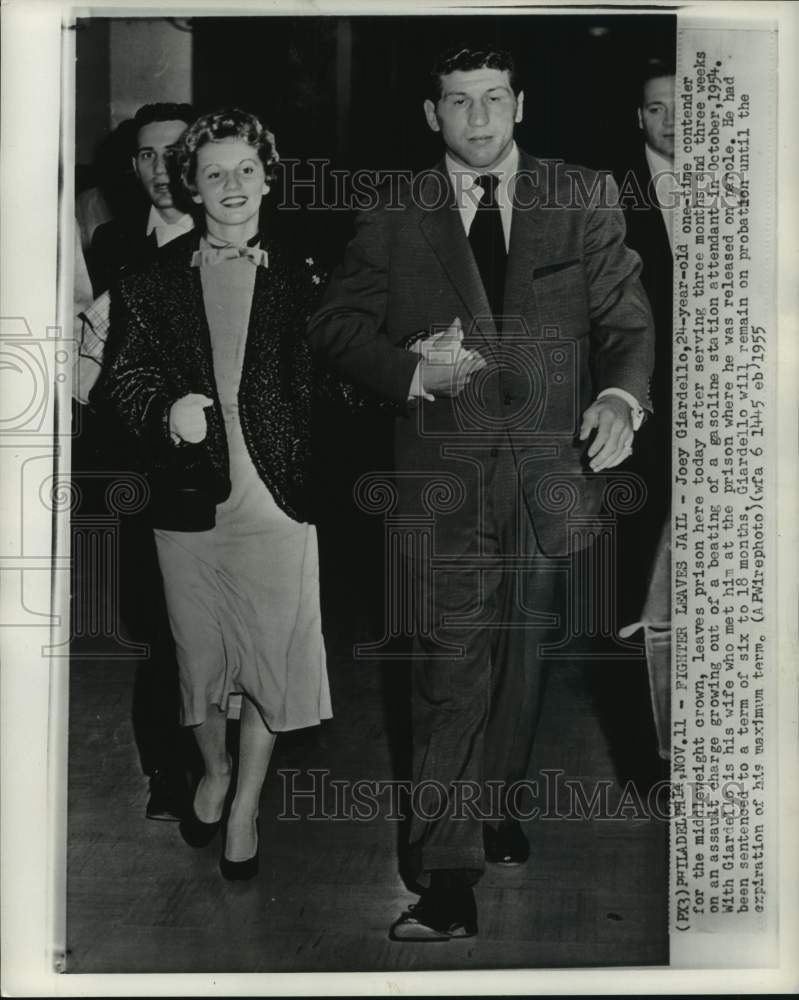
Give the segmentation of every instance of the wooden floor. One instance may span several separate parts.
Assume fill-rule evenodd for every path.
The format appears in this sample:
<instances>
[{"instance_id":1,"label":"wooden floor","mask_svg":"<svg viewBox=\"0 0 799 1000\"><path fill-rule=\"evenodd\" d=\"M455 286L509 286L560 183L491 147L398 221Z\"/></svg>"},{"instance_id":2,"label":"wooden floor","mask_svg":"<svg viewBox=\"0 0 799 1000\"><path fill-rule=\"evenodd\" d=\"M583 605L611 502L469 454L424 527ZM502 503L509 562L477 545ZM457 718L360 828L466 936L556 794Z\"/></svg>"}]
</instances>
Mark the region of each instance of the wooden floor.
<instances>
[{"instance_id":1,"label":"wooden floor","mask_svg":"<svg viewBox=\"0 0 799 1000\"><path fill-rule=\"evenodd\" d=\"M280 770L313 768L329 768L331 779L385 779L404 772L404 669L401 665L353 664L339 641L330 666L335 718L319 728L280 738L261 805L261 874L251 884L226 883L217 872L219 841L198 852L183 845L175 824L145 820L146 783L140 773L130 719L133 665L123 663L77 661L72 668L70 721L68 895L68 972L215 972L414 970L667 964L667 824L651 818L578 820L550 819L527 823L533 854L527 867L505 871L491 867L478 887L480 934L477 939L428 945L390 942L386 928L413 898L398 874L397 848L402 832L395 820L278 820L284 786ZM554 767L587 782L613 778L615 798L619 796L618 775L598 714L596 692L615 668L574 663L553 671L530 774ZM651 752L651 746L632 748L639 761ZM628 716L615 725L635 732Z\"/></svg>"}]
</instances>

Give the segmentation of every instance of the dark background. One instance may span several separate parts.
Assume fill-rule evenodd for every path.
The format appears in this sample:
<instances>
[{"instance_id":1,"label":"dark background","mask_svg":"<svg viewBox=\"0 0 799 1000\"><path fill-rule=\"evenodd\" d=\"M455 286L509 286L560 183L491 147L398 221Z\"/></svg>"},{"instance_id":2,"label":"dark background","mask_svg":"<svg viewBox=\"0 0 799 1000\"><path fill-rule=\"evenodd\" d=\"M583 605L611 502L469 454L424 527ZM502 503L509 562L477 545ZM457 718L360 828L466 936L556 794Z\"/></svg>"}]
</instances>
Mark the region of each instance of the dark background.
<instances>
[{"instance_id":1,"label":"dark background","mask_svg":"<svg viewBox=\"0 0 799 1000\"><path fill-rule=\"evenodd\" d=\"M418 170L431 166L441 155L440 137L428 130L421 106L428 93L429 70L438 52L456 42L507 48L514 54L525 95L524 118L515 131L520 145L535 156L559 158L597 168L611 168L627 161L627 150L641 141L636 121L639 74L647 57L674 55L677 18L671 14L585 15L290 17L190 18L193 53L192 97L199 113L234 104L257 114L276 134L278 149L283 160L325 159L337 170ZM116 211L123 211L138 195L130 171L127 139L123 126L116 137L99 136L94 164L78 164L77 191L98 184ZM109 71L98 44L104 19L93 18L91 31L77 31L77 128L96 127L103 110L95 93L99 76ZM350 213L300 212L281 226L328 262L335 262L350 232ZM302 162L295 170L298 177L308 166Z\"/></svg>"},{"instance_id":2,"label":"dark background","mask_svg":"<svg viewBox=\"0 0 799 1000\"><path fill-rule=\"evenodd\" d=\"M558 157L592 166L605 166L636 133L637 78L643 58L674 51L676 20L672 15L635 16L522 16L474 17L432 16L198 19L194 23L194 93L198 109L207 110L233 102L260 113L275 131L283 154L294 157L327 156L344 168L423 169L439 156L440 139L427 129L421 104L428 95L429 70L439 51L461 41L509 49L515 57L526 96L524 121L516 129L520 145L536 155Z\"/></svg>"}]
</instances>

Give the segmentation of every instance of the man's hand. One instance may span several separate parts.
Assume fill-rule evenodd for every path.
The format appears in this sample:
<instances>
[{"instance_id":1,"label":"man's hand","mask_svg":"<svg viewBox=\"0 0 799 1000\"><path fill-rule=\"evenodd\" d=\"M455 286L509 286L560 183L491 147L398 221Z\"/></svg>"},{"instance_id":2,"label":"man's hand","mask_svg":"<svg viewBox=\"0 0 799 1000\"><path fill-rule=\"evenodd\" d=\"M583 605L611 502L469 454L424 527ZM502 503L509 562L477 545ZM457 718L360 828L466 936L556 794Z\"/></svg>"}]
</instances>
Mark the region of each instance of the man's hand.
<instances>
[{"instance_id":1,"label":"man's hand","mask_svg":"<svg viewBox=\"0 0 799 1000\"><path fill-rule=\"evenodd\" d=\"M633 430L631 408L625 400L617 396L608 395L597 400L584 411L579 438L586 441L592 430L596 430L595 436L588 450L589 464L592 471L596 472L614 467L630 456L632 450Z\"/></svg>"},{"instance_id":2,"label":"man's hand","mask_svg":"<svg viewBox=\"0 0 799 1000\"><path fill-rule=\"evenodd\" d=\"M191 393L179 399L171 408L169 415L169 430L175 443L185 442L194 444L203 441L207 434L207 422L204 408L213 405L213 400L202 394Z\"/></svg>"},{"instance_id":3,"label":"man's hand","mask_svg":"<svg viewBox=\"0 0 799 1000\"><path fill-rule=\"evenodd\" d=\"M477 351L464 350L462 346L463 332L460 319L456 316L452 324L446 330L418 342L413 349L423 356L420 368L422 385L426 398L433 398L437 395L456 397L466 386L472 375L486 366L486 362Z\"/></svg>"}]
</instances>

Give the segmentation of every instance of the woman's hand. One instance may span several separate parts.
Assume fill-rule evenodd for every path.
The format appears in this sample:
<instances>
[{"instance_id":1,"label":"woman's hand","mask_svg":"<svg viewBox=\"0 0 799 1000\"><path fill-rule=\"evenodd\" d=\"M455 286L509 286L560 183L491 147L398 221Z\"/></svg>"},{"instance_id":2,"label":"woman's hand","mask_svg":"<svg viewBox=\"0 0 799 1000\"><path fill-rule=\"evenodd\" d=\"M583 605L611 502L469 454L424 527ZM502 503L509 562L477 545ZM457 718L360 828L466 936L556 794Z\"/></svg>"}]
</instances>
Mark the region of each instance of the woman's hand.
<instances>
[{"instance_id":1,"label":"woman's hand","mask_svg":"<svg viewBox=\"0 0 799 1000\"><path fill-rule=\"evenodd\" d=\"M419 341L411 349L422 355L421 370L422 388L426 399L434 400L436 395L457 396L468 386L471 376L486 366L486 362L477 351L470 351L463 348L463 333L461 320L456 316L451 325L445 330Z\"/></svg>"},{"instance_id":2,"label":"woman's hand","mask_svg":"<svg viewBox=\"0 0 799 1000\"><path fill-rule=\"evenodd\" d=\"M172 405L169 415L169 430L175 443L184 442L194 444L203 441L207 434L207 422L204 408L213 405L213 400L202 394L190 393L180 399Z\"/></svg>"}]
</instances>

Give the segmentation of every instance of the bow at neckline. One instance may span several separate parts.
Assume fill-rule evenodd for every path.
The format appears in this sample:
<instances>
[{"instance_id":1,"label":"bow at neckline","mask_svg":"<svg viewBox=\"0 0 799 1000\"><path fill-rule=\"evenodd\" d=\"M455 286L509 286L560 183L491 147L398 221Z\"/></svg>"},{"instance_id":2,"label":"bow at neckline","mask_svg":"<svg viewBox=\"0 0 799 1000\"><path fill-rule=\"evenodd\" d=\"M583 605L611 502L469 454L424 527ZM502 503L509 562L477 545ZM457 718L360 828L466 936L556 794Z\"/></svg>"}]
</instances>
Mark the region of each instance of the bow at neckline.
<instances>
[{"instance_id":1,"label":"bow at neckline","mask_svg":"<svg viewBox=\"0 0 799 1000\"><path fill-rule=\"evenodd\" d=\"M214 243L206 236L205 241L208 245L194 252L191 261L191 267L201 267L207 265L214 266L225 260L238 259L246 259L252 262L254 266L261 266L268 268L268 253L257 245L260 241L260 233L244 244L226 243L220 244Z\"/></svg>"}]
</instances>

